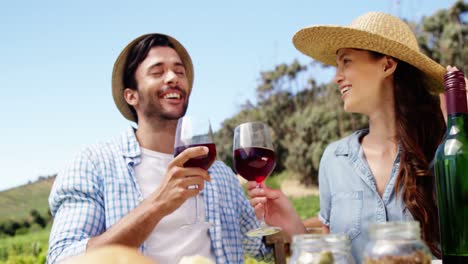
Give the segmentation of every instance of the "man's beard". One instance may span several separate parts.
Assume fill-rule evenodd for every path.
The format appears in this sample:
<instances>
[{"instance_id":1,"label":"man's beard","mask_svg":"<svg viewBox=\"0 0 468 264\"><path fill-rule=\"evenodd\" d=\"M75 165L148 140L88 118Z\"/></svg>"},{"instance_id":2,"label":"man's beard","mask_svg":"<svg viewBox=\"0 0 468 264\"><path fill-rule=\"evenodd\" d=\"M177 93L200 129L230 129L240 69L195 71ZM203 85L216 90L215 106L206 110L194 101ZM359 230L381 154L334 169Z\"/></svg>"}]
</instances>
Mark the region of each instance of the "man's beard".
<instances>
[{"instance_id":1,"label":"man's beard","mask_svg":"<svg viewBox=\"0 0 468 264\"><path fill-rule=\"evenodd\" d=\"M150 101L145 103L146 104L144 112L144 115L149 119L156 119L160 121L163 121L178 120L179 118L184 116L187 110L188 106L188 100L189 102L188 98L184 103L182 109L182 111L177 113L166 111L165 110L160 104L155 102L151 99Z\"/></svg>"}]
</instances>

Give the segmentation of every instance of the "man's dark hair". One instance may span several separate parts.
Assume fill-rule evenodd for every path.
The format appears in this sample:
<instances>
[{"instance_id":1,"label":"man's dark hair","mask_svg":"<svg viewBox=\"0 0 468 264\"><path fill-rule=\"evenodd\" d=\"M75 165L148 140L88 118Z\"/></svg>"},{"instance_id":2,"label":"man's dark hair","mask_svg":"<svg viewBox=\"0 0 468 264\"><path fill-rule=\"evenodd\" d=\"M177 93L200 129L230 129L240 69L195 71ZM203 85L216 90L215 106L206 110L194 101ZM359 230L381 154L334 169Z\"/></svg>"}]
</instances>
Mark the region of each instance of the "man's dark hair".
<instances>
[{"instance_id":1,"label":"man's dark hair","mask_svg":"<svg viewBox=\"0 0 468 264\"><path fill-rule=\"evenodd\" d=\"M129 53L125 64L123 80L125 88L129 88L137 91L138 85L135 78L135 72L137 68L140 64L147 56L151 48L156 47L170 47L174 49L174 45L170 41L167 36L159 34L152 34L145 37L136 43L131 49ZM137 123L138 121L137 114L133 107L130 104L129 106Z\"/></svg>"}]
</instances>

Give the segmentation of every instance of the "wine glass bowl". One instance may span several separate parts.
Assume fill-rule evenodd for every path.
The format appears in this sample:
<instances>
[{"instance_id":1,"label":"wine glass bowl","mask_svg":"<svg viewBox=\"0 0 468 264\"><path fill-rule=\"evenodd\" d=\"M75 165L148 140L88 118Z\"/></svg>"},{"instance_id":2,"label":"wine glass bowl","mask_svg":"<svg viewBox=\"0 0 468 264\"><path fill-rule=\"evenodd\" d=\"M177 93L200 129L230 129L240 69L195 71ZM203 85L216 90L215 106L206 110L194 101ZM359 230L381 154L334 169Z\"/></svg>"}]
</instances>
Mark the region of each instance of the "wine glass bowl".
<instances>
[{"instance_id":1,"label":"wine glass bowl","mask_svg":"<svg viewBox=\"0 0 468 264\"><path fill-rule=\"evenodd\" d=\"M276 159L274 151L270 149L259 147L245 147L243 148L239 148L234 150L234 162L236 170L242 177L249 181L255 181L259 184L265 180L268 175L272 172L276 164Z\"/></svg>"},{"instance_id":2,"label":"wine glass bowl","mask_svg":"<svg viewBox=\"0 0 468 264\"><path fill-rule=\"evenodd\" d=\"M274 151L272 142L268 126L266 124L259 122L250 122L248 123L244 123L236 127L234 131L233 154L233 159L234 167L237 173L248 181L256 181L256 188L261 188L261 184L272 172L276 164L276 155ZM247 232L247 236L255 237L271 235L282 230L278 227L269 226L265 223L262 214L260 221L260 227L256 229Z\"/></svg>"},{"instance_id":3,"label":"wine glass bowl","mask_svg":"<svg viewBox=\"0 0 468 264\"><path fill-rule=\"evenodd\" d=\"M176 156L185 150L185 149L193 147L202 146L208 147L209 151L206 155L193 158L184 163L184 167L198 167L207 170L212 164L215 161L216 157L216 148L214 143L205 143L203 144L192 144L176 147L174 151L174 156Z\"/></svg>"}]
</instances>

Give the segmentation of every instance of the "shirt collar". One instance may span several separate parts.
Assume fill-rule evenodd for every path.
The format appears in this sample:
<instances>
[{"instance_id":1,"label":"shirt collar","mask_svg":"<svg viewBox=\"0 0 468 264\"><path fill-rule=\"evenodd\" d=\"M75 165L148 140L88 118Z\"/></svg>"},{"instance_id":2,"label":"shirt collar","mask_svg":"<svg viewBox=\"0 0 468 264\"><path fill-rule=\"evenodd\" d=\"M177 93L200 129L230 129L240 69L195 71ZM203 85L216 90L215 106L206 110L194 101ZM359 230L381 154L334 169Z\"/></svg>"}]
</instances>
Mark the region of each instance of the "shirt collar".
<instances>
[{"instance_id":1,"label":"shirt collar","mask_svg":"<svg viewBox=\"0 0 468 264\"><path fill-rule=\"evenodd\" d=\"M122 156L129 158L135 158L140 157L141 153L141 150L135 134L136 130L136 129L130 126L127 130L122 133L120 140L120 145Z\"/></svg>"},{"instance_id":2,"label":"shirt collar","mask_svg":"<svg viewBox=\"0 0 468 264\"><path fill-rule=\"evenodd\" d=\"M349 136L347 137L343 140L339 142L334 152L336 156L357 156L359 152L360 146L360 140L364 135L368 134L369 130L367 129L363 129L356 131Z\"/></svg>"}]
</instances>

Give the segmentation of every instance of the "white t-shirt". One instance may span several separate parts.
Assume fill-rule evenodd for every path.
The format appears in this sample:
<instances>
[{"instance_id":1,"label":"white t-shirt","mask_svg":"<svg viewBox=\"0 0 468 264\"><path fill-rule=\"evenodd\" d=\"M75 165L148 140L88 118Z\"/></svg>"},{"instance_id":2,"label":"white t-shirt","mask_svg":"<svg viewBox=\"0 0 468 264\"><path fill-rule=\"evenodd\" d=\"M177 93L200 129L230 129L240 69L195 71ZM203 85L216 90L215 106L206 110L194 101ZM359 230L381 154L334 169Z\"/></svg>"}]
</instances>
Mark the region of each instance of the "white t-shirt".
<instances>
[{"instance_id":1,"label":"white t-shirt","mask_svg":"<svg viewBox=\"0 0 468 264\"><path fill-rule=\"evenodd\" d=\"M195 197L189 199L171 214L161 219L145 242L147 255L160 263L176 263L184 256L200 255L209 258L215 263L215 258L211 248L211 241L208 232L208 226L202 225L192 225L181 227L194 222L196 217L195 208ZM143 196L145 198L158 189L165 176L165 173L168 165L173 159L173 155L152 151L147 149L141 148L142 153L141 158L141 162L135 168L135 175L139 186ZM205 219L205 207L203 198L199 195L199 214L202 214L200 219Z\"/></svg>"}]
</instances>

